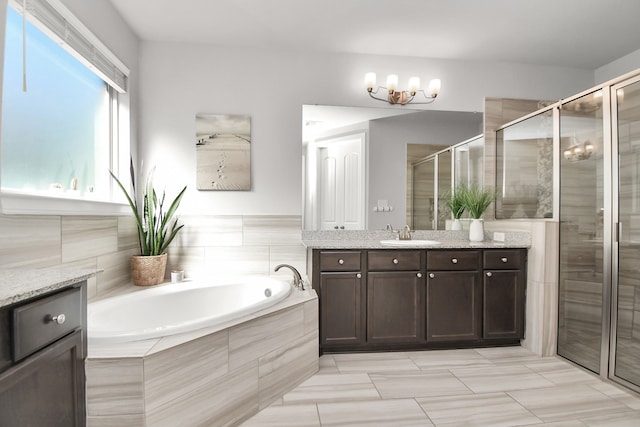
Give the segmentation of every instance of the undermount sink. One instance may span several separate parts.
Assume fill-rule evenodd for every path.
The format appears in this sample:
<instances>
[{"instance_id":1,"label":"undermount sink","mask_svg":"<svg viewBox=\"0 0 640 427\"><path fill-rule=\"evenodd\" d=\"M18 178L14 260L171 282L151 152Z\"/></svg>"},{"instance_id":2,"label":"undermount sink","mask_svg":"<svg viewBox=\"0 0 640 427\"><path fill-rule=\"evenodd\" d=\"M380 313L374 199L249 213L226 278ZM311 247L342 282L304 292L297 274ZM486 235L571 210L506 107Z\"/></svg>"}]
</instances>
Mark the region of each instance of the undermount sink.
<instances>
[{"instance_id":1,"label":"undermount sink","mask_svg":"<svg viewBox=\"0 0 640 427\"><path fill-rule=\"evenodd\" d=\"M408 247L415 247L437 245L441 243L439 241L431 240L381 240L380 243L385 246Z\"/></svg>"}]
</instances>

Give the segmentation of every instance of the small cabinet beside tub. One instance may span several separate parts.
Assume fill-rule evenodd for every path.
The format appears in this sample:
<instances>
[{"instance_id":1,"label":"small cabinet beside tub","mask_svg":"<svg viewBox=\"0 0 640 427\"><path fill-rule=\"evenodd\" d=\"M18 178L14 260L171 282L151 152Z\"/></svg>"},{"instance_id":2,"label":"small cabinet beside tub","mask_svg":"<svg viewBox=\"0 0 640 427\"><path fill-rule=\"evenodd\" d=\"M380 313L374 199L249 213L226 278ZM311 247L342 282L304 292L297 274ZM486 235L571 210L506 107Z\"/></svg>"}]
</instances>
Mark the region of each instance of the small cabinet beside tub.
<instances>
[{"instance_id":1,"label":"small cabinet beside tub","mask_svg":"<svg viewBox=\"0 0 640 427\"><path fill-rule=\"evenodd\" d=\"M84 361L86 353L86 281L81 281L69 287L44 295L0 308L0 425L64 426L86 426Z\"/></svg>"},{"instance_id":2,"label":"small cabinet beside tub","mask_svg":"<svg viewBox=\"0 0 640 427\"><path fill-rule=\"evenodd\" d=\"M476 347L494 345L516 345L524 336L524 317L527 249L519 248L491 249L407 249L387 250L377 249L345 250L313 249L312 282L319 296L320 318L320 352L375 351L438 348Z\"/></svg>"}]
</instances>

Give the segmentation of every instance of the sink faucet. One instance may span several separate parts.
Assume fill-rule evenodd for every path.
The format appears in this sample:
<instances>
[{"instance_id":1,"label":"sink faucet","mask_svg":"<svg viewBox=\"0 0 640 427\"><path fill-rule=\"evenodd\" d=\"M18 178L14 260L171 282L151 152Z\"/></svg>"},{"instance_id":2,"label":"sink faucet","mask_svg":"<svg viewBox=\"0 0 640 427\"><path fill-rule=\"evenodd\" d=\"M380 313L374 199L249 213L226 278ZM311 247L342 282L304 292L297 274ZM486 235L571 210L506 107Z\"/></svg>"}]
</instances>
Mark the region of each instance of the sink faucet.
<instances>
[{"instance_id":1,"label":"sink faucet","mask_svg":"<svg viewBox=\"0 0 640 427\"><path fill-rule=\"evenodd\" d=\"M275 272L279 271L280 268L284 267L289 268L292 272L294 277L293 282L294 286L299 289L304 291L305 290L303 280L298 270L294 267L290 265L286 264L281 264L276 266L274 270Z\"/></svg>"},{"instance_id":2,"label":"sink faucet","mask_svg":"<svg viewBox=\"0 0 640 427\"><path fill-rule=\"evenodd\" d=\"M412 231L411 231L409 226L407 225L405 225L403 229L399 231L399 237L398 235L399 240L412 240Z\"/></svg>"}]
</instances>

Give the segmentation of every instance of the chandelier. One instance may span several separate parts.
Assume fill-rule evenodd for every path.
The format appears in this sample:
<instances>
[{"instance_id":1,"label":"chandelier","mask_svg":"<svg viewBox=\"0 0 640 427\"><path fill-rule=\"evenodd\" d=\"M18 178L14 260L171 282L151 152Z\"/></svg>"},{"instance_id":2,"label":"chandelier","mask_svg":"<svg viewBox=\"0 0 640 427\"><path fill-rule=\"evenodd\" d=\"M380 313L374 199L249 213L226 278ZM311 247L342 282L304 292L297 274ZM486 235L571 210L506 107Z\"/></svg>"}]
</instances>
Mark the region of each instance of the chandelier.
<instances>
[{"instance_id":1,"label":"chandelier","mask_svg":"<svg viewBox=\"0 0 640 427\"><path fill-rule=\"evenodd\" d=\"M418 104L429 104L433 102L439 93L441 85L440 79L433 79L429 82L428 91L420 89L420 77L410 77L408 84L408 90L404 91L397 90L398 84L398 75L394 74L387 76L386 87L380 86L374 89L376 85L376 74L372 72L365 74L365 82L366 88L371 98L392 104L396 104L405 105L409 103ZM375 96L381 88L387 92L387 98ZM426 101L416 101L416 95L421 92Z\"/></svg>"},{"instance_id":2,"label":"chandelier","mask_svg":"<svg viewBox=\"0 0 640 427\"><path fill-rule=\"evenodd\" d=\"M577 139L575 143L563 151L563 157L567 160L574 162L589 159L594 151L594 145L588 140L581 144L577 143Z\"/></svg>"}]
</instances>

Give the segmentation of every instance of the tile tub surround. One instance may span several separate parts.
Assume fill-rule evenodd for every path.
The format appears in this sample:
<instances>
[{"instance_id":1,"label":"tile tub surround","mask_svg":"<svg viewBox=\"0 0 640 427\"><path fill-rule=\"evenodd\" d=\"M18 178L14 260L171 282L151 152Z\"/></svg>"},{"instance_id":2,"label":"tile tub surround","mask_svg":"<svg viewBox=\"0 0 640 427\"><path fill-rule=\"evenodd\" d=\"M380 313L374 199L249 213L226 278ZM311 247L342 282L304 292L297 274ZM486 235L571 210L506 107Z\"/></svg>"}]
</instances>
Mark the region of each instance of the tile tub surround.
<instances>
[{"instance_id":1,"label":"tile tub surround","mask_svg":"<svg viewBox=\"0 0 640 427\"><path fill-rule=\"evenodd\" d=\"M279 398L318 370L318 299L313 290L303 292L296 290L282 302L261 312L252 314L232 322L179 335L109 346L89 346L89 356L87 360L87 409L89 426L117 425L122 426L234 425L246 419Z\"/></svg>"},{"instance_id":2,"label":"tile tub surround","mask_svg":"<svg viewBox=\"0 0 640 427\"><path fill-rule=\"evenodd\" d=\"M338 354L320 356L320 371L240 426L245 427L396 426L481 427L539 426L568 427L628 427L640 425L640 396L600 378L557 357L540 357L521 347L382 353Z\"/></svg>"}]
</instances>

